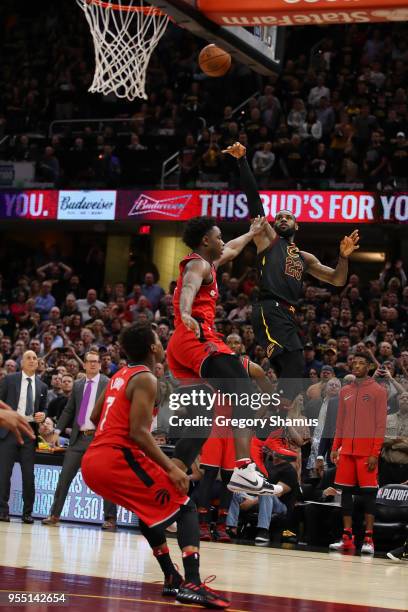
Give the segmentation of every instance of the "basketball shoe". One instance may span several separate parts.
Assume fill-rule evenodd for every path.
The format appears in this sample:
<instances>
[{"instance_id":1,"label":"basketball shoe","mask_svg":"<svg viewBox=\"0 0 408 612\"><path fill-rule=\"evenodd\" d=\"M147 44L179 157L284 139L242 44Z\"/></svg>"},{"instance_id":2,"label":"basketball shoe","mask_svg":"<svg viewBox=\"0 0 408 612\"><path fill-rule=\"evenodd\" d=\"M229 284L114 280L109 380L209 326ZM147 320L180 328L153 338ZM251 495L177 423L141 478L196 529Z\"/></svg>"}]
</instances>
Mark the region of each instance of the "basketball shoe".
<instances>
[{"instance_id":1,"label":"basketball shoe","mask_svg":"<svg viewBox=\"0 0 408 612\"><path fill-rule=\"evenodd\" d=\"M333 543L329 545L329 549L341 552L350 552L355 550L354 537L351 533L347 532L343 534L342 538L340 541Z\"/></svg>"},{"instance_id":2,"label":"basketball shoe","mask_svg":"<svg viewBox=\"0 0 408 612\"><path fill-rule=\"evenodd\" d=\"M283 490L282 486L278 485L274 485L269 482L262 473L257 470L255 463L250 463L243 467L236 467L227 486L229 491L241 493L249 493L255 495L273 495L280 494Z\"/></svg>"},{"instance_id":3,"label":"basketball shoe","mask_svg":"<svg viewBox=\"0 0 408 612\"><path fill-rule=\"evenodd\" d=\"M297 458L297 453L289 448L287 440L284 436L283 430L279 429L271 433L269 437L264 441L263 446L272 452L280 458L289 462L295 462Z\"/></svg>"},{"instance_id":4,"label":"basketball shoe","mask_svg":"<svg viewBox=\"0 0 408 612\"><path fill-rule=\"evenodd\" d=\"M216 577L212 576L199 585L192 583L188 583L184 582L181 586L179 591L176 597L176 601L186 604L202 606L206 608L219 609L224 609L228 608L231 602L226 598L217 592L208 587L207 583L212 581Z\"/></svg>"},{"instance_id":5,"label":"basketball shoe","mask_svg":"<svg viewBox=\"0 0 408 612\"><path fill-rule=\"evenodd\" d=\"M227 528L225 522L219 522L216 526L213 535L214 542L215 541L222 543L229 543L233 542L227 530Z\"/></svg>"},{"instance_id":6,"label":"basketball shoe","mask_svg":"<svg viewBox=\"0 0 408 612\"><path fill-rule=\"evenodd\" d=\"M374 543L372 538L370 537L365 537L361 548L361 553L364 554L374 554L375 550L374 549Z\"/></svg>"},{"instance_id":7,"label":"basketball shoe","mask_svg":"<svg viewBox=\"0 0 408 612\"><path fill-rule=\"evenodd\" d=\"M162 592L162 596L167 597L176 597L179 592L181 585L183 581L183 577L178 573L174 573L169 576L166 576L164 582Z\"/></svg>"},{"instance_id":8,"label":"basketball shoe","mask_svg":"<svg viewBox=\"0 0 408 612\"><path fill-rule=\"evenodd\" d=\"M387 553L387 557L390 559L395 562L403 562L408 563L408 542L406 542L404 546L394 549L388 552Z\"/></svg>"}]
</instances>

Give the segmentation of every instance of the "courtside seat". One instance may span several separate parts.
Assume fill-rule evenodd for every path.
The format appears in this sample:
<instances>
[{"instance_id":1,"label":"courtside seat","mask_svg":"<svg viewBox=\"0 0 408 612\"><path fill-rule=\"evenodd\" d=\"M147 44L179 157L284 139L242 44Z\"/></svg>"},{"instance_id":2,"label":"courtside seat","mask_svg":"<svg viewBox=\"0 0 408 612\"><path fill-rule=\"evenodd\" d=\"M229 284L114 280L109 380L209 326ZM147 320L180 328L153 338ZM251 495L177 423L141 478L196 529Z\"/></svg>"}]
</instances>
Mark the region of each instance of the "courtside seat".
<instances>
[{"instance_id":1,"label":"courtside seat","mask_svg":"<svg viewBox=\"0 0 408 612\"><path fill-rule=\"evenodd\" d=\"M381 546L381 542L384 542L384 546L390 548L394 543L401 542L406 537L408 528L408 486L399 484L390 484L379 489L376 501L376 510L374 528L375 541Z\"/></svg>"}]
</instances>

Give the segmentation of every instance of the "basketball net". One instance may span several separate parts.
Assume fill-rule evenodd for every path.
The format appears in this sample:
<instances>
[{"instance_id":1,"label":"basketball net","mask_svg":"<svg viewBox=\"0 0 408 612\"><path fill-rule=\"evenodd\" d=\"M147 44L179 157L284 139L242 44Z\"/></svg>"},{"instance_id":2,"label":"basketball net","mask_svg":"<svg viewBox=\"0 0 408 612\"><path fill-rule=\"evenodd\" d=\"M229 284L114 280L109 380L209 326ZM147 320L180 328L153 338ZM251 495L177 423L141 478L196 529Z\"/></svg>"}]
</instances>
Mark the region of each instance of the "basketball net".
<instances>
[{"instance_id":1,"label":"basketball net","mask_svg":"<svg viewBox=\"0 0 408 612\"><path fill-rule=\"evenodd\" d=\"M84 12L93 38L95 53L95 72L92 84L88 91L95 93L101 93L105 95L113 93L120 98L126 98L131 101L137 98L147 99L145 88L146 82L146 72L151 55L165 31L168 23L168 16L161 11L145 3L141 0L115 0L115 2L98 0L76 0Z\"/></svg>"}]
</instances>

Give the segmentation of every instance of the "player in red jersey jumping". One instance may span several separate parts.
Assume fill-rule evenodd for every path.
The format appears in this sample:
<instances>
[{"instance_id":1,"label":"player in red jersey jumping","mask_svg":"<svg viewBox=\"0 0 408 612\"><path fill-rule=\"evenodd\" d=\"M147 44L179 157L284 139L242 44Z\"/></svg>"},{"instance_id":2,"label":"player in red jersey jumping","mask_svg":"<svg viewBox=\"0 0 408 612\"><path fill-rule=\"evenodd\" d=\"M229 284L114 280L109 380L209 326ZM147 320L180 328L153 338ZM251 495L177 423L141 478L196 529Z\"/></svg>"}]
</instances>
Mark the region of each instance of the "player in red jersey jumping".
<instances>
[{"instance_id":1,"label":"player in red jersey jumping","mask_svg":"<svg viewBox=\"0 0 408 612\"><path fill-rule=\"evenodd\" d=\"M180 273L174 295L175 329L167 348L167 360L171 371L175 378L183 381L198 379L210 380L212 386L223 393L236 393L238 385L241 392L251 395L253 390L249 376L238 356L226 345L222 338L214 329L214 321L218 290L216 278L217 268L235 258L257 233L262 231L266 220L259 218L254 221L249 232L224 245L220 230L214 218L206 217L197 217L189 220L184 231L183 241L194 251L180 262ZM274 488L256 468L250 457L250 441L253 434L250 429L241 429L238 436L234 430L234 440L236 457L234 470L228 485L229 490L257 494L274 494ZM176 445L175 460L184 470L190 466L198 454L210 431L206 431L202 438L190 437L186 433ZM232 417L245 419L254 415L248 405L233 405Z\"/></svg>"},{"instance_id":2,"label":"player in red jersey jumping","mask_svg":"<svg viewBox=\"0 0 408 612\"><path fill-rule=\"evenodd\" d=\"M81 467L84 480L93 491L128 509L139 517L141 531L149 543L164 575L163 595L176 597L178 602L218 609L225 609L231 604L228 600L202 583L199 572L199 526L196 506L187 495L190 479L160 449L150 432L157 389L157 379L152 373L156 364L164 360L164 350L158 337L149 324L126 327L121 336L120 343L129 360L129 364L118 371L112 378L104 394L99 397L91 417L97 428L94 440L83 457ZM185 579L179 574L170 557L165 535L165 527L177 521L177 539L182 553Z\"/></svg>"}]
</instances>

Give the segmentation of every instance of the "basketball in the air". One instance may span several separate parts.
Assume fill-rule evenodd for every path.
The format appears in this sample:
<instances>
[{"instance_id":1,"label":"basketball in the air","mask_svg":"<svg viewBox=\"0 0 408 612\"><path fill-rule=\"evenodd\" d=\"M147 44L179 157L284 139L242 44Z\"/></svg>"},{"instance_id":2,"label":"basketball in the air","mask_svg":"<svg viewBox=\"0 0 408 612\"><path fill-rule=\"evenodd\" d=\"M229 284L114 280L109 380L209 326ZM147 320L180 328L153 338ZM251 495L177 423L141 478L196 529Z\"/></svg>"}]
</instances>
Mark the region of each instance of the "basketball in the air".
<instances>
[{"instance_id":1,"label":"basketball in the air","mask_svg":"<svg viewBox=\"0 0 408 612\"><path fill-rule=\"evenodd\" d=\"M199 66L204 73L211 77L219 77L225 75L231 65L231 55L222 49L213 44L209 44L200 51L199 58Z\"/></svg>"}]
</instances>

